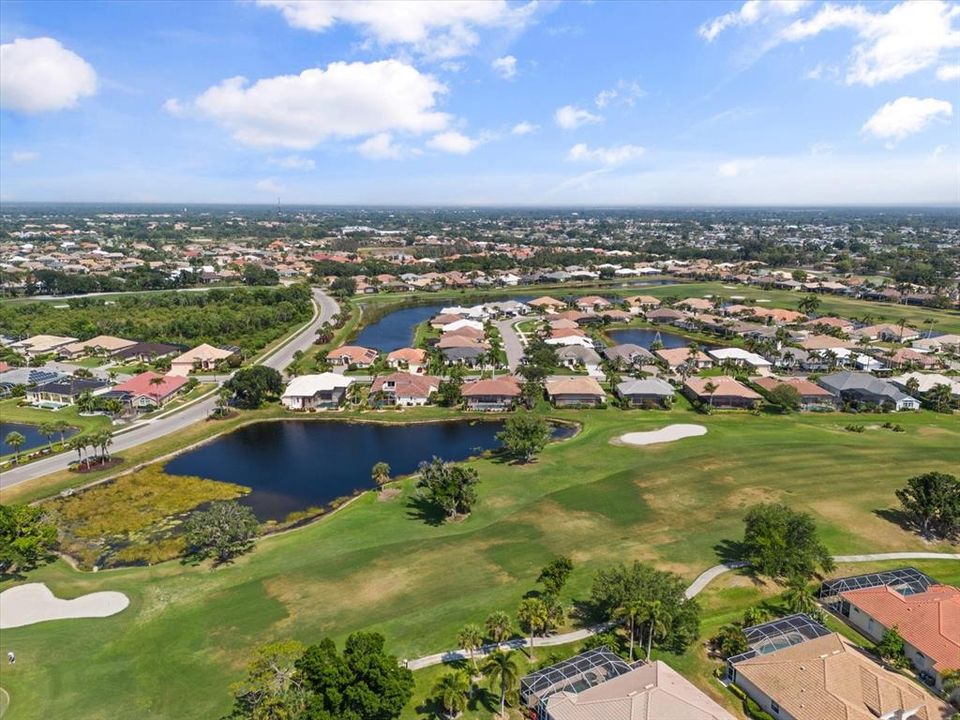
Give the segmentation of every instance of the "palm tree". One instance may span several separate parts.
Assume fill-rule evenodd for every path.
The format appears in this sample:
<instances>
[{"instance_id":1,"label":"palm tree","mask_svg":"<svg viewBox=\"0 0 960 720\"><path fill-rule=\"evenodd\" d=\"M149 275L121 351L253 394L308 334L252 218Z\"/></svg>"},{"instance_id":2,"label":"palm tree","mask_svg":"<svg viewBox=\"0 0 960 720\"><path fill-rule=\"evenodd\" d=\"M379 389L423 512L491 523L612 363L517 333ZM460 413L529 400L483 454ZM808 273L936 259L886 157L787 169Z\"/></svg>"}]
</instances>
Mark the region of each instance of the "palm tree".
<instances>
[{"instance_id":1,"label":"palm tree","mask_svg":"<svg viewBox=\"0 0 960 720\"><path fill-rule=\"evenodd\" d=\"M102 457L107 460L111 458L108 450L109 446L113 444L112 434L108 429L98 433L96 439L98 447L101 449Z\"/></svg>"},{"instance_id":2,"label":"palm tree","mask_svg":"<svg viewBox=\"0 0 960 720\"><path fill-rule=\"evenodd\" d=\"M216 403L216 414L221 417L225 412L228 406L232 391L222 386L218 392Z\"/></svg>"},{"instance_id":3,"label":"palm tree","mask_svg":"<svg viewBox=\"0 0 960 720\"><path fill-rule=\"evenodd\" d=\"M507 694L514 691L518 685L520 674L519 668L511 653L505 653L498 651L491 654L485 662L482 671L490 680L491 684L500 691L500 718L505 717L505 700Z\"/></svg>"},{"instance_id":4,"label":"palm tree","mask_svg":"<svg viewBox=\"0 0 960 720\"><path fill-rule=\"evenodd\" d=\"M954 696L960 688L960 670L954 669L941 672L942 688L947 698L960 710L960 693L955 698Z\"/></svg>"},{"instance_id":5,"label":"palm tree","mask_svg":"<svg viewBox=\"0 0 960 720\"><path fill-rule=\"evenodd\" d=\"M158 375L150 379L149 384L151 388L154 388L158 389L151 394L157 402L158 406L160 403L160 394L158 388L162 386L166 383L166 377Z\"/></svg>"},{"instance_id":6,"label":"palm tree","mask_svg":"<svg viewBox=\"0 0 960 720\"><path fill-rule=\"evenodd\" d=\"M66 431L70 429L70 425L65 421L59 420L54 423L57 433L59 433L61 446L65 441L65 435Z\"/></svg>"},{"instance_id":7,"label":"palm tree","mask_svg":"<svg viewBox=\"0 0 960 720\"><path fill-rule=\"evenodd\" d=\"M629 634L629 656L631 663L634 658L635 627L637 622L644 614L643 604L634 600L626 602L615 610L613 617L618 620L622 620L628 622Z\"/></svg>"},{"instance_id":8,"label":"palm tree","mask_svg":"<svg viewBox=\"0 0 960 720\"><path fill-rule=\"evenodd\" d=\"M717 384L709 380L704 386L704 391L709 395L710 401L710 406L713 407L714 403L714 395L719 388Z\"/></svg>"},{"instance_id":9,"label":"palm tree","mask_svg":"<svg viewBox=\"0 0 960 720\"><path fill-rule=\"evenodd\" d=\"M808 613L815 609L816 605L814 595L806 580L800 577L791 577L787 583L787 590L784 594L783 597L792 613Z\"/></svg>"},{"instance_id":10,"label":"palm tree","mask_svg":"<svg viewBox=\"0 0 960 720\"><path fill-rule=\"evenodd\" d=\"M78 457L78 464L81 464L83 460L83 452L87 446L86 439L79 435L70 439L68 445L69 449L77 451Z\"/></svg>"},{"instance_id":11,"label":"palm tree","mask_svg":"<svg viewBox=\"0 0 960 720\"><path fill-rule=\"evenodd\" d=\"M770 616L769 612L763 608L758 606L749 607L744 613L743 618L743 624L748 627L760 624L766 621Z\"/></svg>"},{"instance_id":12,"label":"palm tree","mask_svg":"<svg viewBox=\"0 0 960 720\"><path fill-rule=\"evenodd\" d=\"M534 639L536 635L545 631L550 622L549 611L545 603L539 598L530 597L522 600L517 612L517 617L521 627L526 627L529 632L530 646L530 658L533 659L533 649Z\"/></svg>"},{"instance_id":13,"label":"palm tree","mask_svg":"<svg viewBox=\"0 0 960 720\"><path fill-rule=\"evenodd\" d=\"M457 636L457 645L467 651L476 673L478 670L477 663L475 657L475 651L482 646L483 640L483 630L478 626L474 624L468 624L461 629Z\"/></svg>"},{"instance_id":14,"label":"palm tree","mask_svg":"<svg viewBox=\"0 0 960 720\"><path fill-rule=\"evenodd\" d=\"M451 718L456 718L467 708L468 696L471 686L470 680L463 671L458 670L446 674L440 677L434 686L432 691L445 711L446 717Z\"/></svg>"},{"instance_id":15,"label":"palm tree","mask_svg":"<svg viewBox=\"0 0 960 720\"><path fill-rule=\"evenodd\" d=\"M41 423L37 429L39 434L47 440L48 444L48 448L52 453L52 439L58 432L54 423Z\"/></svg>"},{"instance_id":16,"label":"palm tree","mask_svg":"<svg viewBox=\"0 0 960 720\"><path fill-rule=\"evenodd\" d=\"M484 625L487 634L493 642L498 645L510 638L513 633L513 624L509 615L503 611L495 611L486 618Z\"/></svg>"},{"instance_id":17,"label":"palm tree","mask_svg":"<svg viewBox=\"0 0 960 720\"><path fill-rule=\"evenodd\" d=\"M27 441L24 435L16 431L10 431L5 438L5 444L13 448L15 455L15 463L19 465L19 454L21 446Z\"/></svg>"},{"instance_id":18,"label":"palm tree","mask_svg":"<svg viewBox=\"0 0 960 720\"><path fill-rule=\"evenodd\" d=\"M373 466L371 473L371 477L378 486L382 486L389 482L391 478L390 476L391 470L390 466L386 462L380 461Z\"/></svg>"},{"instance_id":19,"label":"palm tree","mask_svg":"<svg viewBox=\"0 0 960 720\"><path fill-rule=\"evenodd\" d=\"M646 659L649 663L652 647L654 634L662 636L666 634L670 626L670 618L667 609L663 604L661 600L651 600L644 605L644 610L643 615L648 627L648 637L646 653Z\"/></svg>"}]
</instances>

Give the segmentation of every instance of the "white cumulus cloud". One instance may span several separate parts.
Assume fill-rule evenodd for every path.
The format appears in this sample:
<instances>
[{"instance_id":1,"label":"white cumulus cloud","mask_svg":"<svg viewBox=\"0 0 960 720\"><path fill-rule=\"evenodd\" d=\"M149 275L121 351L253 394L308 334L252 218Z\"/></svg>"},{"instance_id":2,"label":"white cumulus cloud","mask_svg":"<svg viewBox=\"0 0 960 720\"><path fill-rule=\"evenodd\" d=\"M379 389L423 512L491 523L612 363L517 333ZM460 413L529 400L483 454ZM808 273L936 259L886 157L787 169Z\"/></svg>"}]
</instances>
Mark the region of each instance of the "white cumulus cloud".
<instances>
[{"instance_id":1,"label":"white cumulus cloud","mask_svg":"<svg viewBox=\"0 0 960 720\"><path fill-rule=\"evenodd\" d=\"M10 158L11 162L15 164L26 164L37 160L41 157L39 153L32 151L15 151L11 153Z\"/></svg>"},{"instance_id":2,"label":"white cumulus cloud","mask_svg":"<svg viewBox=\"0 0 960 720\"><path fill-rule=\"evenodd\" d=\"M388 132L383 132L372 136L356 147L357 151L362 155L370 159L399 159L408 154L404 147L394 142L394 138L392 134Z\"/></svg>"},{"instance_id":3,"label":"white cumulus cloud","mask_svg":"<svg viewBox=\"0 0 960 720\"><path fill-rule=\"evenodd\" d=\"M214 121L230 131L235 139L246 145L261 147L280 147L301 150L309 149L331 138L357 138L389 131L399 131L417 134L444 130L449 122L449 115L436 110L437 98L446 91L446 87L431 75L423 74L410 65L397 60L374 62L333 62L326 69L309 68L296 75L285 75L262 79L252 84L244 77L229 78L208 89L188 104L193 113ZM187 106L176 100L166 102L165 108L181 115Z\"/></svg>"},{"instance_id":4,"label":"white cumulus cloud","mask_svg":"<svg viewBox=\"0 0 960 720\"><path fill-rule=\"evenodd\" d=\"M932 98L920 98L905 96L883 105L863 126L862 131L878 138L896 142L912 134L920 132L936 120L952 117L953 111L952 104L948 101Z\"/></svg>"},{"instance_id":5,"label":"white cumulus cloud","mask_svg":"<svg viewBox=\"0 0 960 720\"><path fill-rule=\"evenodd\" d=\"M511 133L515 135L527 135L536 132L539 128L539 126L526 121L522 121L513 126Z\"/></svg>"},{"instance_id":6,"label":"white cumulus cloud","mask_svg":"<svg viewBox=\"0 0 960 720\"><path fill-rule=\"evenodd\" d=\"M457 131L450 131L436 135L425 144L430 148L442 152L454 154L468 154L478 146L481 141L477 139L469 137Z\"/></svg>"},{"instance_id":7,"label":"white cumulus cloud","mask_svg":"<svg viewBox=\"0 0 960 720\"><path fill-rule=\"evenodd\" d=\"M322 33L339 24L356 25L366 37L382 45L406 45L420 53L438 59L447 59L468 53L480 43L478 31L494 29L514 33L521 31L531 20L538 7L536 0L518 5L502 0L460 0L456 2L440 2L424 0L257 0L258 5L278 9L290 26Z\"/></svg>"},{"instance_id":8,"label":"white cumulus cloud","mask_svg":"<svg viewBox=\"0 0 960 720\"><path fill-rule=\"evenodd\" d=\"M629 144L617 146L589 148L586 144L581 143L573 146L569 151L567 156L569 160L577 162L586 162L609 166L620 165L635 161L645 153L645 147Z\"/></svg>"},{"instance_id":9,"label":"white cumulus cloud","mask_svg":"<svg viewBox=\"0 0 960 720\"><path fill-rule=\"evenodd\" d=\"M284 169L295 170L313 170L315 167L315 160L294 154L288 156L272 158L268 159L268 163Z\"/></svg>"},{"instance_id":10,"label":"white cumulus cloud","mask_svg":"<svg viewBox=\"0 0 960 720\"><path fill-rule=\"evenodd\" d=\"M497 58L492 61L491 65L494 71L504 79L511 80L517 76L517 58L511 55L501 57Z\"/></svg>"},{"instance_id":11,"label":"white cumulus cloud","mask_svg":"<svg viewBox=\"0 0 960 720\"><path fill-rule=\"evenodd\" d=\"M960 15L958 8L940 0L904 1L886 11L871 12L873 6L824 4L811 18L793 22L780 33L779 40L787 42L803 41L830 30L843 29L853 30L859 40L853 49L846 75L846 83L872 86L882 82L894 81L937 64L945 51L960 47L960 30L954 28L954 22Z\"/></svg>"},{"instance_id":12,"label":"white cumulus cloud","mask_svg":"<svg viewBox=\"0 0 960 720\"><path fill-rule=\"evenodd\" d=\"M584 109L571 105L567 105L560 108L555 112L554 117L556 124L563 129L575 129L583 125L590 124L595 124L601 122L603 118Z\"/></svg>"},{"instance_id":13,"label":"white cumulus cloud","mask_svg":"<svg viewBox=\"0 0 960 720\"><path fill-rule=\"evenodd\" d=\"M0 107L27 113L35 113L59 110L76 106L80 99L94 95L97 89L97 75L93 67L79 55L66 48L57 40L47 37L29 39L19 38L10 43L0 44Z\"/></svg>"},{"instance_id":14,"label":"white cumulus cloud","mask_svg":"<svg viewBox=\"0 0 960 720\"><path fill-rule=\"evenodd\" d=\"M748 26L772 17L780 16L784 17L797 14L810 0L748 0L737 10L731 11L716 17L702 24L698 30L699 35L708 41L712 41L721 33L728 28L740 26Z\"/></svg>"},{"instance_id":15,"label":"white cumulus cloud","mask_svg":"<svg viewBox=\"0 0 960 720\"><path fill-rule=\"evenodd\" d=\"M939 80L947 82L960 79L960 64L947 64L949 65L944 65L938 68L936 72L936 76Z\"/></svg>"}]
</instances>

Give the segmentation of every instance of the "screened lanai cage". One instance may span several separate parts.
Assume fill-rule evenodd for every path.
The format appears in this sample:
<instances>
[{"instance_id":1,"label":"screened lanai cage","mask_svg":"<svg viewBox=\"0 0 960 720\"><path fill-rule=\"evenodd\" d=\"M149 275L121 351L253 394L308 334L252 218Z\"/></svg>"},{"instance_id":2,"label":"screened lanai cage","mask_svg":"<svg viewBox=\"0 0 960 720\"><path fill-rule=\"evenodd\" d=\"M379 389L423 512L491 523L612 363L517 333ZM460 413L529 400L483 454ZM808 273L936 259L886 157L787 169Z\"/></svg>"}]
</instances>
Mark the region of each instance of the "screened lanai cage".
<instances>
[{"instance_id":1,"label":"screened lanai cage","mask_svg":"<svg viewBox=\"0 0 960 720\"><path fill-rule=\"evenodd\" d=\"M545 711L545 702L552 695L559 692L579 693L628 672L636 666L632 666L605 646L583 652L569 659L530 674L522 678L520 691L521 701L528 708L535 709L542 718Z\"/></svg>"},{"instance_id":2,"label":"screened lanai cage","mask_svg":"<svg viewBox=\"0 0 960 720\"><path fill-rule=\"evenodd\" d=\"M826 604L831 605L839 602L841 593L856 590L886 586L904 596L925 592L932 585L936 584L935 580L911 566L893 570L875 573L871 573L837 579L824 582L821 586L819 594L820 600Z\"/></svg>"},{"instance_id":3,"label":"screened lanai cage","mask_svg":"<svg viewBox=\"0 0 960 720\"><path fill-rule=\"evenodd\" d=\"M805 614L795 614L743 629L750 648L745 652L727 659L729 668L744 660L767 654L811 640L831 634L831 631Z\"/></svg>"}]
</instances>

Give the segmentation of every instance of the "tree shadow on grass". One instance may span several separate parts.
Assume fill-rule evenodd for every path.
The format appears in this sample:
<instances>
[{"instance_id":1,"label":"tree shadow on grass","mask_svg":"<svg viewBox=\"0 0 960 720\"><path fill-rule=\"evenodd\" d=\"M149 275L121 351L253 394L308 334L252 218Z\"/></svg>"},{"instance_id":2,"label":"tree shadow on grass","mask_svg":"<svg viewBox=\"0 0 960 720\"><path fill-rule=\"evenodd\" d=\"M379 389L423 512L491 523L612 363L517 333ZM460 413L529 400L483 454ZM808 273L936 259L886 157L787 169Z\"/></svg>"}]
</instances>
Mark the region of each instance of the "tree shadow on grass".
<instances>
[{"instance_id":1,"label":"tree shadow on grass","mask_svg":"<svg viewBox=\"0 0 960 720\"><path fill-rule=\"evenodd\" d=\"M898 526L905 531L920 534L920 529L914 519L908 514L897 508L884 508L875 510L874 509L873 514L882 519L892 523Z\"/></svg>"},{"instance_id":2,"label":"tree shadow on grass","mask_svg":"<svg viewBox=\"0 0 960 720\"><path fill-rule=\"evenodd\" d=\"M442 525L446 517L444 511L437 505L422 497L412 496L407 503L407 513L408 517L421 521L429 525L434 527Z\"/></svg>"},{"instance_id":3,"label":"tree shadow on grass","mask_svg":"<svg viewBox=\"0 0 960 720\"><path fill-rule=\"evenodd\" d=\"M743 561L746 553L744 545L741 541L725 539L713 546L713 549L722 563L734 563Z\"/></svg>"}]
</instances>

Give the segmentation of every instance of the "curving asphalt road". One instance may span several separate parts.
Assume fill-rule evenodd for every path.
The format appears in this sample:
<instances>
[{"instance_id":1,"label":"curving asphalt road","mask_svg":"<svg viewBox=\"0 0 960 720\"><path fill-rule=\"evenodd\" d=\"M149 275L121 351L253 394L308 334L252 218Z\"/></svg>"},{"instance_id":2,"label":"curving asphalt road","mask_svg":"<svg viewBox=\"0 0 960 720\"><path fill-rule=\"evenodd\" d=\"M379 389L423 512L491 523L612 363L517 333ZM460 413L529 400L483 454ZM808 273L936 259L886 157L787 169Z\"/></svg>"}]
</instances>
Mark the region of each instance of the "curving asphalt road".
<instances>
[{"instance_id":1,"label":"curving asphalt road","mask_svg":"<svg viewBox=\"0 0 960 720\"><path fill-rule=\"evenodd\" d=\"M960 554L928 552L894 552L887 553L841 556L833 556L836 563L854 563L890 560L935 559L960 561ZM533 647L545 647L561 645L581 640L612 627L612 622L557 635L533 638ZM686 590L684 595L688 598L694 598L713 580L723 574L746 565L742 562L734 562L714 566L700 574ZM412 670L428 667L442 663L469 659L470 653L460 648L405 661L406 666ZM481 657L499 649L506 650L514 650L529 646L530 639L517 638L499 645L486 645L474 652L474 657Z\"/></svg>"},{"instance_id":2,"label":"curving asphalt road","mask_svg":"<svg viewBox=\"0 0 960 720\"><path fill-rule=\"evenodd\" d=\"M515 373L520 364L524 354L524 348L517 331L515 325L524 319L510 318L510 319L499 321L494 324L500 332L510 371Z\"/></svg>"},{"instance_id":3,"label":"curving asphalt road","mask_svg":"<svg viewBox=\"0 0 960 720\"><path fill-rule=\"evenodd\" d=\"M206 397L170 414L156 417L115 433L111 452L118 453L179 431L206 418L215 407L216 394L212 393ZM290 363L298 350L306 351L312 345L319 327L339 311L339 307L333 299L318 289L314 289L315 314L310 323L285 343L256 362L281 371ZM73 457L73 453L62 453L57 455L0 473L0 490L61 470L65 469Z\"/></svg>"}]
</instances>

